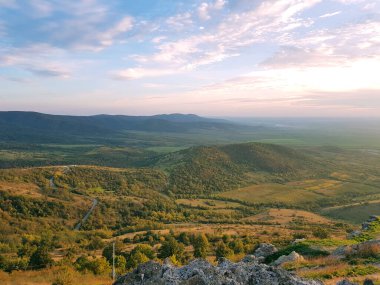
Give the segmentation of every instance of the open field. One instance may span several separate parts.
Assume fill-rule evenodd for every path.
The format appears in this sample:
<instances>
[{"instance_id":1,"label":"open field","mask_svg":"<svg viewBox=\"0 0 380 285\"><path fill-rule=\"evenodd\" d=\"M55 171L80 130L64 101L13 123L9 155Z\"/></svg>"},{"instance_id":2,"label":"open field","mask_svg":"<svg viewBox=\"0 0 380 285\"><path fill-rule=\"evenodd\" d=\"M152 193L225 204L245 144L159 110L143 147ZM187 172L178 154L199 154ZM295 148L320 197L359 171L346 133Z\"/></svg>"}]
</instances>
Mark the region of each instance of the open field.
<instances>
[{"instance_id":1,"label":"open field","mask_svg":"<svg viewBox=\"0 0 380 285\"><path fill-rule=\"evenodd\" d=\"M339 200L348 202L355 198L364 197L380 193L380 189L375 186L357 183L347 182L343 182L339 180L327 179L316 179L312 180L307 180L295 181L282 184L274 183L269 183L254 185L225 192L220 194L219 197L234 199L252 203L282 203L287 205L303 207L304 203L317 203L320 201L324 201L328 204L328 200L335 201Z\"/></svg>"},{"instance_id":2,"label":"open field","mask_svg":"<svg viewBox=\"0 0 380 285\"><path fill-rule=\"evenodd\" d=\"M334 221L313 213L305 211L289 209L270 209L259 214L248 217L243 219L245 221L268 223L278 224L282 225L295 223L310 224L330 224L334 223Z\"/></svg>"},{"instance_id":3,"label":"open field","mask_svg":"<svg viewBox=\"0 0 380 285\"><path fill-rule=\"evenodd\" d=\"M176 202L177 204L182 205L193 207L200 207L210 209L232 209L237 208L242 206L241 204L233 202L228 201L224 201L209 199L177 199Z\"/></svg>"},{"instance_id":4,"label":"open field","mask_svg":"<svg viewBox=\"0 0 380 285\"><path fill-rule=\"evenodd\" d=\"M342 206L337 208L331 208L323 210L321 213L326 216L335 219L342 220L355 223L355 224L359 224L363 222L367 218L369 213L373 215L380 215L380 202L379 201L375 202L366 203L366 202L353 205Z\"/></svg>"}]
</instances>

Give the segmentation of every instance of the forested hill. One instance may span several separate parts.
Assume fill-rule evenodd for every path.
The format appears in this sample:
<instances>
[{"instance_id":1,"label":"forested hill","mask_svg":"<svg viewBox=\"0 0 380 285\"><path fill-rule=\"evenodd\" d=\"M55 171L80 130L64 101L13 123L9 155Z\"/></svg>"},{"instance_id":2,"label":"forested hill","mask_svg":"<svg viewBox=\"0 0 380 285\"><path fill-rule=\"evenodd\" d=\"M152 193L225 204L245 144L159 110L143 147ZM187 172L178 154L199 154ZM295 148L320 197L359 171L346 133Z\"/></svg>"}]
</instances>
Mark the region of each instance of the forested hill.
<instances>
[{"instance_id":1,"label":"forested hill","mask_svg":"<svg viewBox=\"0 0 380 285\"><path fill-rule=\"evenodd\" d=\"M257 143L245 143L241 144L232 144L221 146L203 146L195 147L157 157L154 163L155 166L163 169L170 174L169 191L179 194L191 195L195 193L200 194L206 194L224 191L248 184L267 181L276 182L283 182L300 176L305 177L311 177L319 174L323 172L323 168L315 159L304 153L287 147L277 145Z\"/></svg>"},{"instance_id":2,"label":"forested hill","mask_svg":"<svg viewBox=\"0 0 380 285\"><path fill-rule=\"evenodd\" d=\"M190 114L177 114L146 116L101 115L89 116L77 116L51 115L33 112L17 112L0 112L0 136L2 141L48 142L58 141L62 139L66 140L76 138L76 139L97 138L101 139L107 136L118 136L123 135L127 131L161 132L176 133L184 133L192 131L219 130L233 130L237 128L246 128L246 127L222 120L205 118Z\"/></svg>"}]
</instances>

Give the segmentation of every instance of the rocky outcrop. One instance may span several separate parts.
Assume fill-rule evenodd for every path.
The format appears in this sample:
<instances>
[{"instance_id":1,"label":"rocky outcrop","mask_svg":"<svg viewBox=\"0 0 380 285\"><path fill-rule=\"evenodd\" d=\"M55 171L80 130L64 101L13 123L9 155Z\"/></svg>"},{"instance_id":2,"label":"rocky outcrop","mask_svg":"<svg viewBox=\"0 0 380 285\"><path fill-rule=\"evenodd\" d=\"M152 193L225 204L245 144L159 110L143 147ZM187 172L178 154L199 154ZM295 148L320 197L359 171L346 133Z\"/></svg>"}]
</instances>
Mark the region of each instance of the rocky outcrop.
<instances>
[{"instance_id":1,"label":"rocky outcrop","mask_svg":"<svg viewBox=\"0 0 380 285\"><path fill-rule=\"evenodd\" d=\"M380 250L380 240L370 240L368 241L348 246L341 246L336 249L332 254L334 256L339 258L343 258L348 256L349 255L354 255L358 254L362 252L367 252L370 250Z\"/></svg>"},{"instance_id":2,"label":"rocky outcrop","mask_svg":"<svg viewBox=\"0 0 380 285\"><path fill-rule=\"evenodd\" d=\"M371 226L374 222L379 222L380 220L380 219L378 216L372 215L364 222L362 224L361 230L356 230L348 234L347 238L349 239L353 239L359 236L364 232L370 230Z\"/></svg>"},{"instance_id":3,"label":"rocky outcrop","mask_svg":"<svg viewBox=\"0 0 380 285\"><path fill-rule=\"evenodd\" d=\"M365 231L369 230L372 223L376 221L379 221L379 217L372 215L374 216L370 216L370 218L366 221L363 223L362 224L362 230Z\"/></svg>"},{"instance_id":4,"label":"rocky outcrop","mask_svg":"<svg viewBox=\"0 0 380 285\"><path fill-rule=\"evenodd\" d=\"M339 282L335 284L338 285L358 285L360 284L349 282L351 281L345 280L341 280L343 281L339 281Z\"/></svg>"},{"instance_id":5,"label":"rocky outcrop","mask_svg":"<svg viewBox=\"0 0 380 285\"><path fill-rule=\"evenodd\" d=\"M301 255L294 251L287 255L283 255L277 259L277 260L273 262L274 265L279 266L287 262L299 262L304 261L304 257Z\"/></svg>"},{"instance_id":6,"label":"rocky outcrop","mask_svg":"<svg viewBox=\"0 0 380 285\"><path fill-rule=\"evenodd\" d=\"M254 251L253 255L259 260L257 261L264 261L266 257L267 257L277 252L278 250L274 245L266 243L263 243L258 246L258 248Z\"/></svg>"},{"instance_id":7,"label":"rocky outcrop","mask_svg":"<svg viewBox=\"0 0 380 285\"><path fill-rule=\"evenodd\" d=\"M322 285L322 282L302 279L280 268L257 263L253 258L248 258L244 261L234 263L224 259L216 266L214 266L205 260L197 259L182 267L176 267L170 264L166 264L162 265L151 261L141 265L134 271L126 275L119 278L113 285L135 285L139 284L150 285Z\"/></svg>"}]
</instances>

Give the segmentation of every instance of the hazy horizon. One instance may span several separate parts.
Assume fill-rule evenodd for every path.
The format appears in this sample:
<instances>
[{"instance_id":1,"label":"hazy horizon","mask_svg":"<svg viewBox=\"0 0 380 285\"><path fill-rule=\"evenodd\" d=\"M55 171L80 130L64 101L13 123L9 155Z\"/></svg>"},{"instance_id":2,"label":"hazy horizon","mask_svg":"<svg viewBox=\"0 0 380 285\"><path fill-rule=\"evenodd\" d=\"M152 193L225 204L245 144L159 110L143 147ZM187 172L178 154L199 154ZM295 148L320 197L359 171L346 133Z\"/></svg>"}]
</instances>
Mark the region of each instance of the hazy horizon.
<instances>
[{"instance_id":1,"label":"hazy horizon","mask_svg":"<svg viewBox=\"0 0 380 285\"><path fill-rule=\"evenodd\" d=\"M34 0L25 4L18 0L0 0L0 110L33 110L44 113L81 115L106 114L145 115L172 113L192 113L204 116L227 117L380 117L380 82L377 71L380 67L380 1L346 0L282 0L278 1L212 0L173 1L166 0L127 2L123 1L83 0L76 1Z\"/></svg>"}]
</instances>

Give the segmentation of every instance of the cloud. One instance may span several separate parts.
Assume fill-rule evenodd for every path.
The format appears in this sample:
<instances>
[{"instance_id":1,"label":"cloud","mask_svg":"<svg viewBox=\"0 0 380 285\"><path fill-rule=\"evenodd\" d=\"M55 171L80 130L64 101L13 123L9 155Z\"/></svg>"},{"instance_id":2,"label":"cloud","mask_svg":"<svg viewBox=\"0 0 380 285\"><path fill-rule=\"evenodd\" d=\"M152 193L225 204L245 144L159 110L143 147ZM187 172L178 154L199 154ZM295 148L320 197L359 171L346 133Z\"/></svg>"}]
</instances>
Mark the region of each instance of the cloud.
<instances>
[{"instance_id":1,"label":"cloud","mask_svg":"<svg viewBox=\"0 0 380 285\"><path fill-rule=\"evenodd\" d=\"M321 18L325 18L332 17L338 15L342 13L342 11L335 11L337 12L328 13L324 14L318 17Z\"/></svg>"},{"instance_id":2,"label":"cloud","mask_svg":"<svg viewBox=\"0 0 380 285\"><path fill-rule=\"evenodd\" d=\"M116 79L123 80L132 80L144 78L149 77L156 77L174 74L178 73L178 70L167 69L151 68L129 68L127 69L111 72L112 77Z\"/></svg>"},{"instance_id":3,"label":"cloud","mask_svg":"<svg viewBox=\"0 0 380 285\"><path fill-rule=\"evenodd\" d=\"M274 3L271 1L264 1L257 7L247 11L237 14L229 14L216 28L183 38L176 40L160 42L156 45L157 52L150 55L135 56L136 60L141 63L166 63L172 68L191 70L198 67L222 61L227 58L234 57L239 55L239 49L257 43L261 43L274 40L285 32L289 32L303 26L310 26L310 20L301 19L297 17L299 13L317 4L321 0L309 0L305 1L297 0L281 0ZM208 13L211 9L221 9L226 3L226 1L217 1L212 3L203 2L198 8L204 9ZM206 13L202 16L206 19Z\"/></svg>"},{"instance_id":4,"label":"cloud","mask_svg":"<svg viewBox=\"0 0 380 285\"><path fill-rule=\"evenodd\" d=\"M200 19L205 21L211 19L210 13L214 10L219 10L223 9L227 1L223 0L217 0L213 3L202 2L199 6L198 9L198 15Z\"/></svg>"},{"instance_id":5,"label":"cloud","mask_svg":"<svg viewBox=\"0 0 380 285\"><path fill-rule=\"evenodd\" d=\"M51 15L52 14L54 9L52 3L45 0L31 0L30 3L34 10L33 16L43 17L47 17Z\"/></svg>"},{"instance_id":6,"label":"cloud","mask_svg":"<svg viewBox=\"0 0 380 285\"><path fill-rule=\"evenodd\" d=\"M69 59L66 51L44 44L38 44L24 48L9 48L2 50L2 56L0 56L0 67L12 67L24 70L38 76L47 77L51 77L68 78L71 74L76 65L73 61Z\"/></svg>"},{"instance_id":7,"label":"cloud","mask_svg":"<svg viewBox=\"0 0 380 285\"><path fill-rule=\"evenodd\" d=\"M104 46L108 46L112 45L115 38L121 34L122 34L129 31L133 28L133 18L129 16L126 16L118 22L112 27L106 31L100 34L99 37L100 44Z\"/></svg>"},{"instance_id":8,"label":"cloud","mask_svg":"<svg viewBox=\"0 0 380 285\"><path fill-rule=\"evenodd\" d=\"M191 13L187 12L186 13L178 14L174 16L170 17L166 20L166 24L170 26L170 28L173 28L177 30L181 30L185 28L189 29L189 26L193 25L193 22Z\"/></svg>"}]
</instances>

